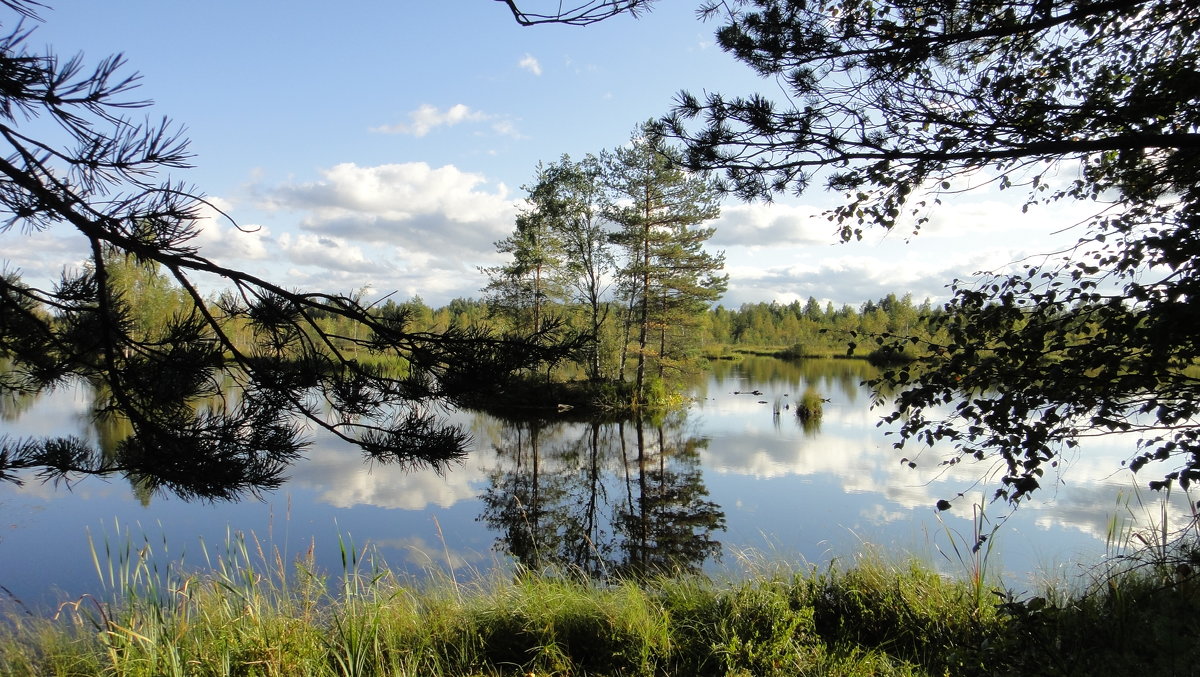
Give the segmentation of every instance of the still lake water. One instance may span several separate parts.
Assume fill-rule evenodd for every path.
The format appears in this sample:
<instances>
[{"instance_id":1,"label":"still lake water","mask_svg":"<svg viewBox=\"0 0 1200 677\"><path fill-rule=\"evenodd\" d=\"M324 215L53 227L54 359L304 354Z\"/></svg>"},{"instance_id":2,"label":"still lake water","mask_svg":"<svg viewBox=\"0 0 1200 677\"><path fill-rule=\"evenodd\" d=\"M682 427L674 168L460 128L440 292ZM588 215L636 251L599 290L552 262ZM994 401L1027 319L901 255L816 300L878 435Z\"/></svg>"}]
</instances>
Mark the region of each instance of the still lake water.
<instances>
[{"instance_id":1,"label":"still lake water","mask_svg":"<svg viewBox=\"0 0 1200 677\"><path fill-rule=\"evenodd\" d=\"M1159 515L1161 496L1140 489L1119 462L1133 453L1134 439L1114 437L1088 441L1060 467L1061 475L1044 481L1040 495L1011 514L1006 504L990 504L989 465L937 466L935 449L924 452L918 470L908 469L876 423L884 411L871 409L869 392L859 384L872 368L854 360L782 361L767 357L717 363L696 382L692 407L659 421L594 424L556 420L519 424L464 410L450 416L473 431L474 447L465 463L442 476L365 463L356 450L319 436L280 490L240 503L189 503L170 496L141 497L124 479L84 479L67 488L29 480L23 487L0 483L0 586L27 605L42 607L98 589L88 542L120 541L126 531L198 567L203 545L220 552L230 533L243 533L290 560L313 549L318 566L335 574L342 570L339 540L370 548L393 568L419 575L433 569L465 577L519 560L528 564L566 563L604 574L670 562L725 577L744 572L743 558L824 563L853 557L868 543L888 555L915 554L954 576L967 572L952 550L969 548L981 505L985 532L995 528L988 567L1016 591L1034 590L1038 579L1072 576L1104 554L1111 519L1123 523ZM97 440L87 391L66 389L0 408L0 436L75 434ZM812 385L828 400L819 426L802 426L789 404ZM1189 514L1187 497L1176 494L1167 510L1179 523ZM952 510L938 514L933 504L961 493Z\"/></svg>"}]
</instances>

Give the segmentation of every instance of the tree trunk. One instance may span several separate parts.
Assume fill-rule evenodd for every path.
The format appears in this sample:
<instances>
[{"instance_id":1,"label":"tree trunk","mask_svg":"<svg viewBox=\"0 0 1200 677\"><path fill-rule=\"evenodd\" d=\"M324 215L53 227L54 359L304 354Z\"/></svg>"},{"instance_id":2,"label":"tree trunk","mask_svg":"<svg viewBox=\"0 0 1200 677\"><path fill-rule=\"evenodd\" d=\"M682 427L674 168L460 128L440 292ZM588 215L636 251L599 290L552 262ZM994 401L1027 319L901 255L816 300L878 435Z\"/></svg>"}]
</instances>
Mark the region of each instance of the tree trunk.
<instances>
[{"instance_id":1,"label":"tree trunk","mask_svg":"<svg viewBox=\"0 0 1200 677\"><path fill-rule=\"evenodd\" d=\"M643 246L642 257L642 271L639 328L638 349L638 358L635 388L638 404L645 404L644 382L645 377L646 348L648 340L649 302L650 282L650 227L648 222L649 212L648 206L645 215L647 223L643 225L642 242Z\"/></svg>"}]
</instances>

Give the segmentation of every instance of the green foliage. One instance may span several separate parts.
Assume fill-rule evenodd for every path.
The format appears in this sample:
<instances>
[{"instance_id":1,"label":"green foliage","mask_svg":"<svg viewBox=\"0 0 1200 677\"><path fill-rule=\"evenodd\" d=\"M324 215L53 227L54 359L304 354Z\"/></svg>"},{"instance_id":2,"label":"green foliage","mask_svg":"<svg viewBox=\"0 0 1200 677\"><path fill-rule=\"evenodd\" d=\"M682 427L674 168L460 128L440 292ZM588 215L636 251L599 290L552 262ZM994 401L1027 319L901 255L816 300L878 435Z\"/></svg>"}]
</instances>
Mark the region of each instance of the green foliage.
<instances>
[{"instance_id":1,"label":"green foliage","mask_svg":"<svg viewBox=\"0 0 1200 677\"><path fill-rule=\"evenodd\" d=\"M553 674L576 672L587 674L655 674L655 662L671 651L671 637L663 611L635 586L622 584L602 592L584 583L524 576L514 585L494 591L472 609L469 622L470 632L479 637L482 654L491 666L518 666L522 671Z\"/></svg>"},{"instance_id":2,"label":"green foliage","mask_svg":"<svg viewBox=\"0 0 1200 677\"><path fill-rule=\"evenodd\" d=\"M123 677L158 675L492 675L496 674L687 675L980 675L1190 674L1200 654L1194 640L1200 614L1200 589L1194 576L1174 570L1131 569L1104 575L1081 589L1053 587L1023 599L1006 592L977 599L968 583L951 580L916 562L897 567L867 554L849 567L798 571L784 564L750 569L740 581L721 584L700 577L663 578L598 585L570 575L517 575L462 581L433 572L424 584L396 580L382 563L343 541L344 569L333 583L312 570L310 553L290 563L268 545L232 534L220 553L205 551L203 571L156 567L155 554L168 546L119 531L97 553L113 594L64 604L54 619L13 610L0 628L0 675L111 675Z\"/></svg>"},{"instance_id":3,"label":"green foliage","mask_svg":"<svg viewBox=\"0 0 1200 677\"><path fill-rule=\"evenodd\" d=\"M486 291L494 316L515 326L536 330L551 310L563 321L582 330L581 349L575 356L591 380L627 378L627 361L633 360L634 405L657 405L666 399L649 392L651 379L666 380L693 369L699 326L704 322L704 312L725 290L727 278L720 274L724 256L703 250L713 231L699 226L719 214L715 193L703 177L681 171L678 154L646 125L640 126L627 146L576 162L565 156L551 165L539 165L535 183L528 187L527 209L519 215L513 235L497 243L498 251L512 255L509 263L484 270L490 280Z\"/></svg>"},{"instance_id":4,"label":"green foliage","mask_svg":"<svg viewBox=\"0 0 1200 677\"><path fill-rule=\"evenodd\" d=\"M667 144L648 122L638 127L630 143L607 156L605 181L614 198L607 217L617 226L609 238L623 252L618 295L626 311L625 320L635 362L635 384L641 402L647 402L646 387L649 366L660 380L689 362L688 351L694 344L689 340L697 319L727 288L727 276L721 275L725 254L711 254L702 248L715 231L700 225L719 216L717 195L705 176L686 173L681 169L678 151Z\"/></svg>"},{"instance_id":5,"label":"green foliage","mask_svg":"<svg viewBox=\"0 0 1200 677\"><path fill-rule=\"evenodd\" d=\"M1200 213L1200 111L1195 104L1196 73L1200 71L1200 5L1182 0L1082 3L1073 0L909 3L903 1L796 3L779 0L705 2L700 12L723 21L716 34L721 47L760 75L778 81L786 97L682 94L662 127L683 142L691 169L723 172L723 189L751 200L822 184L843 198L828 214L846 241L872 228L918 231L941 202L981 186L1022 190L1025 210L1055 202L1077 202L1092 213L1076 225L1079 241L1044 262L954 283L938 337L918 337L918 352L940 355L928 370L887 369L875 386L900 392L889 420L900 424L901 444L947 442L957 458L996 458L1005 468L997 498L1017 500L1040 487L1043 471L1080 437L1134 431L1140 436L1132 470L1160 461L1167 465L1150 486L1187 485L1200 478L1200 391L1186 371L1200 360L1200 321L1190 302L1200 281L1197 218ZM910 334L865 327L897 355L910 344ZM939 407L955 399L961 402L946 416Z\"/></svg>"},{"instance_id":6,"label":"green foliage","mask_svg":"<svg viewBox=\"0 0 1200 677\"><path fill-rule=\"evenodd\" d=\"M562 223L567 217L567 208L546 168L539 163L536 183L528 188L528 208L517 216L514 232L508 237L496 243L497 251L511 255L512 261L506 265L481 269L490 279L485 291L494 312L510 317L517 326L534 333L540 331L549 302L562 296L562 291L556 287L552 272L565 264L563 244L559 238Z\"/></svg>"},{"instance_id":7,"label":"green foliage","mask_svg":"<svg viewBox=\"0 0 1200 677\"><path fill-rule=\"evenodd\" d=\"M810 425L815 428L823 417L825 400L816 388L810 385L805 390L796 404L796 415L802 422L807 430Z\"/></svg>"},{"instance_id":8,"label":"green foliage","mask_svg":"<svg viewBox=\"0 0 1200 677\"><path fill-rule=\"evenodd\" d=\"M42 4L26 0L0 2L7 29L0 42L0 231L36 232L51 227L71 228L83 245L77 257L87 262L50 289L34 288L10 273L0 274L0 351L12 368L0 378L0 389L27 392L84 378L105 395L95 415L125 420L131 430L108 453L76 437L0 439L0 481L19 481L23 470L57 481L87 474L136 476L147 490L171 491L188 498L231 499L274 487L308 442L301 429L311 425L359 447L370 460L440 467L464 454L466 432L430 413L432 402L452 399L467 387L465 373L478 382L500 380L535 365L552 363L577 350L569 337L547 322L530 333L499 336L473 326L446 327L438 332L413 330L410 314L364 307L362 295L295 291L206 259L194 246L203 215L213 206L170 178L169 172L190 166L186 140L172 122L140 123L125 118L128 110L148 105L129 97L137 82L120 57L107 57L90 69L82 58L60 59L31 36ZM213 299L199 293L204 283L226 289Z\"/></svg>"},{"instance_id":9,"label":"green foliage","mask_svg":"<svg viewBox=\"0 0 1200 677\"><path fill-rule=\"evenodd\" d=\"M986 638L1003 630L994 605L988 601L978 605L968 586L946 580L935 572L916 564L897 570L875 560L865 559L848 571L833 570L805 581L814 607L814 621L820 634L834 642L881 649L898 658L923 665L933 673L978 674L985 672L981 654Z\"/></svg>"},{"instance_id":10,"label":"green foliage","mask_svg":"<svg viewBox=\"0 0 1200 677\"><path fill-rule=\"evenodd\" d=\"M812 607L806 605L787 582L769 579L736 584L726 590L714 590L704 583L696 581L673 582L662 587L661 602L671 621L673 639L678 645L675 663L671 666L673 674L710 675L750 674L755 675L775 675L796 674L812 656L819 655L819 643L815 630Z\"/></svg>"},{"instance_id":11,"label":"green foliage","mask_svg":"<svg viewBox=\"0 0 1200 677\"><path fill-rule=\"evenodd\" d=\"M710 341L749 346L787 346L776 353L782 357L827 357L846 353L849 346L858 341L879 339L880 344L891 338L917 339L907 353L925 355L924 345L941 337L936 324L942 312L933 308L928 300L918 305L913 302L911 295L889 294L883 298L866 302L857 308L846 304L837 310L830 305L823 309L812 296L807 302L775 303L747 303L734 310L718 306L710 311Z\"/></svg>"}]
</instances>

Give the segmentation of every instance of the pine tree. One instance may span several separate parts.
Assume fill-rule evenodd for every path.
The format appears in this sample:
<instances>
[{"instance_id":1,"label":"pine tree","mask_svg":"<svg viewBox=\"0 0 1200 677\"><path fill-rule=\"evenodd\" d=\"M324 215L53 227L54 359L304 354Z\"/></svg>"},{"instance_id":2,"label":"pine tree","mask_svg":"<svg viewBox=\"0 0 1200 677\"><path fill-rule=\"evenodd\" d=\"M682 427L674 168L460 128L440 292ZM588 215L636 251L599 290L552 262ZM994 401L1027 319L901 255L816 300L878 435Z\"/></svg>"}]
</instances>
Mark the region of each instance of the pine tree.
<instances>
[{"instance_id":1,"label":"pine tree","mask_svg":"<svg viewBox=\"0 0 1200 677\"><path fill-rule=\"evenodd\" d=\"M547 168L539 164L534 185L525 187L528 193L528 207L517 217L514 231L510 236L495 243L499 252L512 255L511 263L482 270L490 279L485 291L494 310L512 320L518 328L537 334L543 328L545 308L550 299L561 296L550 273L562 264L562 246L558 239L558 231L553 225L559 217L561 208L552 184L547 177Z\"/></svg>"},{"instance_id":2,"label":"pine tree","mask_svg":"<svg viewBox=\"0 0 1200 677\"><path fill-rule=\"evenodd\" d=\"M718 273L723 268L723 254L708 254L702 247L713 234L713 229L696 227L720 215L716 193L703 175L690 174L680 169L678 153L653 132L648 122L639 127L628 145L606 156L606 181L615 203L608 216L618 227L611 239L625 255L619 272L620 292L625 302L627 332L635 332L635 391L638 401L644 403L648 362L654 360L660 376L684 339L680 330L724 292L728 278Z\"/></svg>"}]
</instances>

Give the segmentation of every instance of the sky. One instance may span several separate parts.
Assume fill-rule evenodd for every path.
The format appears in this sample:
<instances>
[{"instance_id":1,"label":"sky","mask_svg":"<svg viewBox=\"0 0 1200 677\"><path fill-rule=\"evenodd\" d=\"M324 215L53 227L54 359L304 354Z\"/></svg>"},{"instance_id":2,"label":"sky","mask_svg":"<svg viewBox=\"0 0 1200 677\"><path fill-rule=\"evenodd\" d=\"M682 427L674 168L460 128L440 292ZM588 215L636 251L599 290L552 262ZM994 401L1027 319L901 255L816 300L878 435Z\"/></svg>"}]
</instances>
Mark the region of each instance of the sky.
<instances>
[{"instance_id":1,"label":"sky","mask_svg":"<svg viewBox=\"0 0 1200 677\"><path fill-rule=\"evenodd\" d=\"M478 297L486 281L478 268L503 262L493 244L507 235L537 166L567 154L576 159L627 143L639 123L668 112L678 91L780 94L776 82L761 79L713 44L714 23L700 22L688 0L666 0L639 18L622 16L586 27L516 25L504 4L490 0L294 2L213 0L187 3L158 0L50 1L28 45L48 46L63 57L81 53L89 64L119 52L142 78L136 96L155 103L136 115L172 119L189 137L195 167L169 176L192 186L234 220L204 219L196 242L206 257L295 289L422 299L435 307L457 297ZM725 252L729 286L723 305L808 299L855 305L893 292L944 301L951 280L1016 264L1060 247L1078 216L1068 207L1040 208L1024 215L1009 195L973 191L946 197L917 238L872 232L860 242L839 245L833 226L822 215L839 197L818 191L765 204L725 200L709 249ZM78 267L87 253L84 238L63 228L33 235L14 229L0 235L0 268L19 271L30 283L57 278L63 268ZM16 24L8 9L0 9L5 32ZM555 5L553 0L529 0L528 7Z\"/></svg>"}]
</instances>

